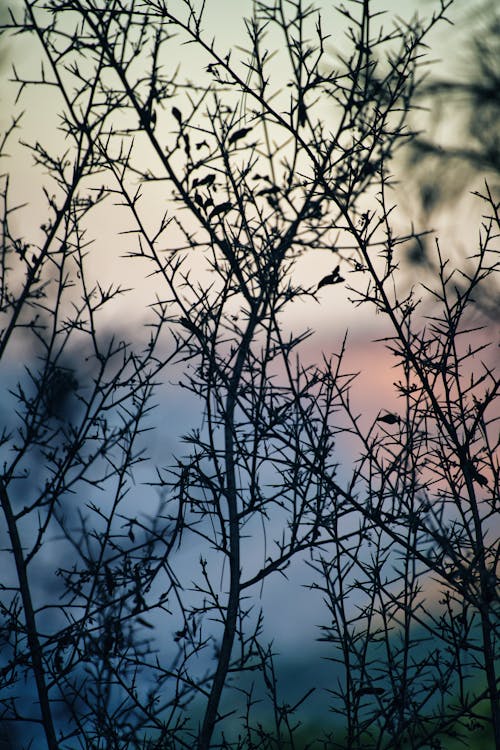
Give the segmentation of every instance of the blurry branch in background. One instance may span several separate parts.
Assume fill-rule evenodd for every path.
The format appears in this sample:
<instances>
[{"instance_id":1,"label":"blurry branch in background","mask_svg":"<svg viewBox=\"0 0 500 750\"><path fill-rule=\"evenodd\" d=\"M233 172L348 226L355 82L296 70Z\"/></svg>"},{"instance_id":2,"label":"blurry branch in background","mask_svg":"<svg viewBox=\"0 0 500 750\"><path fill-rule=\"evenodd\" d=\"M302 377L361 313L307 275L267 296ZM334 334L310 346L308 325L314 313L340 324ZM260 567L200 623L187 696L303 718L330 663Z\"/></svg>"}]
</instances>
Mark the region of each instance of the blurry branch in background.
<instances>
[{"instance_id":1,"label":"blurry branch in background","mask_svg":"<svg viewBox=\"0 0 500 750\"><path fill-rule=\"evenodd\" d=\"M11 195L15 173L2 178L1 368L12 395L1 445L0 495L7 537L2 546L0 717L22 746L57 748L289 748L305 745L333 748L439 748L448 738L486 736L500 749L495 653L498 648L497 551L499 447L495 424L498 384L480 333L470 322L470 303L497 271L498 207L488 188L481 197L486 211L471 271L453 270L439 246L437 271L426 289L401 292L398 255L419 236L394 231L391 165L395 154L413 138L407 120L419 85L422 48L429 31L445 17L450 3L442 2L427 21L387 25L368 3L347 3L333 13L346 26L345 50L331 61L324 50L328 37L321 14L299 2L256 2L245 24L246 42L237 49L205 32L207 7L187 0L175 12L170 4L40 0L11 15L3 31L38 39L43 65L13 66L12 81L21 100L33 87L45 87L58 115L56 146L20 133L16 116L2 144L5 165L8 143L32 155L42 186L42 225ZM301 565L310 572L310 588L322 592L324 655L336 665L327 696L334 721L306 739L302 727L315 686L296 684L293 699L282 695L278 660L266 632L262 593L271 578L284 581ZM321 304L347 289L353 312L366 307L388 320L384 343L394 357L398 410L384 408L367 424L350 400L353 375L344 364L348 337L315 364L306 363L303 344L314 332L290 329L286 313L300 305ZM125 265L155 281L140 318L127 320L121 298L138 300L140 292L121 282L118 261L110 283L98 261L111 249L98 233L110 216L124 220L115 238ZM300 281L299 261L313 253L326 256L332 270L308 287ZM173 400L164 399L164 382L174 383L181 405L195 403L199 417L193 425L175 424ZM186 81L172 63L179 51L195 52L196 82ZM172 455L161 443L166 420L181 443ZM348 439L358 452L340 467L335 447ZM267 40L277 38L281 59L277 67ZM19 368L18 351L31 352Z\"/></svg>"},{"instance_id":2,"label":"blurry branch in background","mask_svg":"<svg viewBox=\"0 0 500 750\"><path fill-rule=\"evenodd\" d=\"M450 129L441 145L432 139L432 131L421 133L413 143L413 147L425 155L426 151L440 159L445 172L455 169L454 178L437 185L435 195L428 198L429 203L452 200L477 176L490 175L497 180L500 173L500 145L497 125L500 111L500 54L499 43L500 20L497 5L489 0L474 8L473 14L469 8L457 23L462 32L467 29L463 48L456 51L453 75L441 80L432 74L420 90L420 96L424 101L428 98L431 119L436 129L441 125Z\"/></svg>"},{"instance_id":3,"label":"blurry branch in background","mask_svg":"<svg viewBox=\"0 0 500 750\"><path fill-rule=\"evenodd\" d=\"M439 212L445 212L467 192L474 189L483 192L485 178L494 196L498 198L500 183L500 137L498 125L500 118L500 19L497 3L493 0L484 0L471 8L467 7L456 20L457 34L462 34L453 45L453 63L450 71L442 79L432 70L421 88L415 101L422 109L415 119L417 127L425 122L424 128L413 141L406 154L407 178L417 191L416 204L421 226L431 227ZM433 274L438 270L438 261L430 235L412 244L407 257L412 264L427 266ZM490 317L496 318L499 290L497 279L491 279L476 304Z\"/></svg>"}]
</instances>

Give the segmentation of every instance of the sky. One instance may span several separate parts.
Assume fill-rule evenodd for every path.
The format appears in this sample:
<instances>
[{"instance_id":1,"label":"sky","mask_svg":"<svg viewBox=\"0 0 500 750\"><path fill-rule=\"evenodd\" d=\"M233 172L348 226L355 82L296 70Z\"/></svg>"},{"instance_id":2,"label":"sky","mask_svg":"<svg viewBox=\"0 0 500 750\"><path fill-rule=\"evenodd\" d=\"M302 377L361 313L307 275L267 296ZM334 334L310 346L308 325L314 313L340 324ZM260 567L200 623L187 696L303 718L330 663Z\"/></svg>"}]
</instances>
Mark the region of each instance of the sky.
<instances>
[{"instance_id":1,"label":"sky","mask_svg":"<svg viewBox=\"0 0 500 750\"><path fill-rule=\"evenodd\" d=\"M393 377L386 365L390 360L373 341L388 332L384 321L367 308L354 308L350 300L348 275L347 284L324 288L319 294L317 302L299 302L292 306L289 318L291 325L302 325L304 321L316 333L308 346L308 354L311 358L338 348L347 330L351 341L350 354L353 369L360 369L370 351L374 352L371 378L376 380L380 393L389 396ZM33 88L17 104L13 101L16 89L9 81L11 74L7 62L14 63L20 73L28 71L38 61L39 51L34 39L28 41L10 40L5 47L0 83L0 126L5 128L12 114L25 109L23 137L26 141L39 140L58 153L64 147L58 127L59 103L49 98L44 87ZM134 288L134 293L126 298L124 303L127 315L134 315L138 325L145 306L152 297L152 282L145 279L147 268L133 264L122 257L132 245L127 237L119 234L123 226L124 211L115 205L111 211L108 205L94 213L93 225L88 228L95 242L93 269L95 278L112 281L119 277L123 284ZM10 168L13 200L30 203L19 215L19 227L27 226L27 235L35 241L46 211L42 189L47 179L41 170L33 169L33 158L30 152L11 145L11 158L5 161L5 168ZM208 0L205 26L225 50L232 46L235 57L244 36L242 18L252 4L249 0ZM467 254L469 243L476 243L478 208L461 210L459 222L456 213L438 218L446 232L446 244L442 243L445 252ZM444 23L432 33L430 57L436 61L436 70L450 70L456 57L454 35L460 32ZM314 251L298 262L296 271L303 283L313 286L332 269L332 257ZM387 26L393 14L410 20L416 10L422 15L434 7L432 2L377 0L374 7L387 10ZM165 65L171 67L179 65L185 76L196 81L204 64L191 45L178 48L179 59L165 59ZM403 189L396 190L395 197L404 207L395 222L407 228L413 219L411 201L403 184ZM334 47L344 38L337 21L332 21L331 4L323 3L325 10L325 30L330 18L332 39L326 42ZM144 215L155 221L164 209L152 201L150 210L146 204ZM114 309L108 325L113 326L123 317L120 307ZM463 3L458 3L449 14L452 19L463 13ZM416 279L403 268L401 274L406 285Z\"/></svg>"},{"instance_id":2,"label":"sky","mask_svg":"<svg viewBox=\"0 0 500 750\"><path fill-rule=\"evenodd\" d=\"M347 331L349 343L347 357L348 369L362 372L367 361L371 362L369 373L364 372L355 388L360 412L374 419L380 409L391 409L395 405L393 358L376 340L389 333L385 319L375 315L369 307L354 307L351 301L352 295L348 288L351 277L347 274L346 284L323 288L315 302L295 302L288 317L289 325L296 328L307 326L315 332L305 347L304 354L309 361L317 361L323 353L337 352ZM112 313L106 324L110 329L121 325L125 315L134 321L134 327L139 330L143 321L144 309L153 296L154 286L146 277L148 269L123 257L132 246L128 237L122 235L124 211L117 205L110 210L109 204L95 212L89 232L94 241L92 273L104 285L117 279L135 291L124 298L123 306L111 307ZM15 88L9 81L11 73L4 59L0 87L0 125L5 127L12 113L25 109L23 139L43 141L58 154L63 146L58 128L59 102L50 99L43 87L32 88L16 105L13 100ZM20 214L19 227L27 226L27 234L37 238L37 223L43 223L45 209L42 189L47 176L34 168L31 153L12 146L12 158L4 163L10 168L13 196L19 203L27 201L30 205ZM220 46L236 55L244 37L242 17L252 6L251 1L209 0L206 5L206 28ZM459 224L454 210L452 219L444 215L440 218L449 244L451 225L453 246L449 251L466 255L469 243L475 243L478 210L460 211ZM451 70L455 59L454 27L443 24L432 32L430 57L436 61L436 70ZM314 285L332 270L332 256L315 251L298 261L295 271L304 284ZM28 71L38 59L39 51L34 39L28 41L10 40L4 48L4 54L20 73ZM165 67L181 66L181 76L197 81L206 62L197 56L195 47L191 45L176 48L180 57L164 60ZM411 19L417 10L422 16L434 6L432 2L377 0L373 7L387 11L387 27L393 16ZM335 48L345 38L337 16L331 13L331 4L324 2L325 29L332 35L326 44ZM402 228L414 220L404 187L395 191L395 201L401 200L405 209L396 220ZM145 207L144 215L155 222L164 209L156 201ZM420 280L403 268L401 274L405 285ZM463 3L459 3L449 14L452 19L463 13ZM377 393L377 399L365 396L374 389ZM369 390L363 382L363 377L370 385ZM165 121L172 119L167 111Z\"/></svg>"},{"instance_id":3,"label":"sky","mask_svg":"<svg viewBox=\"0 0 500 750\"><path fill-rule=\"evenodd\" d=\"M95 211L93 228L97 245L102 247L96 255L99 259L96 269L96 277L114 279L118 263L119 273L125 284L132 284L136 290L132 301L126 300L127 309L137 307L137 315L144 304L144 300L152 294L151 285L144 281L142 293L138 289L138 277L143 272L128 262L124 263L119 260L120 252L117 236L123 225L123 215L117 207L112 213L107 208ZM23 138L44 141L57 152L62 146L58 123L58 103L51 104L44 87L36 87L15 106L12 100L15 89L4 81L0 91L4 104L0 110L0 124L4 126L11 113L25 108ZM358 331L380 327L368 310L357 309L354 315L346 291L337 287L322 294L320 305L314 305L305 312L302 305L297 305L291 319L310 321L311 327L329 333L332 315L341 337L347 327L355 337ZM206 3L206 27L209 38L212 34L223 50L231 48L234 56L239 55L236 45L244 43L243 17L253 4L250 0L232 1L228 0ZM44 211L42 188L46 176L32 169L32 157L28 152L16 150L13 157L15 164L11 189L20 202L29 199L36 213ZM390 26L393 15L409 19L417 12L423 15L433 6L431 2L376 0L374 8L387 11L386 27ZM176 49L180 59L165 60L165 66L180 66L181 75L196 81L206 61L202 61L193 45ZM298 271L303 282L313 285L324 275L331 271L331 257L316 253L298 264ZM29 42L10 41L6 48L8 57L20 71L26 70L39 54L35 41L31 38ZM343 43L344 35L338 14L331 14L331 3L323 3L325 30L332 34L325 47L335 49ZM452 40L446 32L450 27L445 25L432 32L432 58L442 56L442 61L437 65L447 67ZM415 218L411 215L412 207L408 203L408 197L403 190L396 200L401 199L407 216L402 217L402 226ZM158 216L157 206L152 206L151 217ZM4 61L3 76L8 70Z\"/></svg>"}]
</instances>

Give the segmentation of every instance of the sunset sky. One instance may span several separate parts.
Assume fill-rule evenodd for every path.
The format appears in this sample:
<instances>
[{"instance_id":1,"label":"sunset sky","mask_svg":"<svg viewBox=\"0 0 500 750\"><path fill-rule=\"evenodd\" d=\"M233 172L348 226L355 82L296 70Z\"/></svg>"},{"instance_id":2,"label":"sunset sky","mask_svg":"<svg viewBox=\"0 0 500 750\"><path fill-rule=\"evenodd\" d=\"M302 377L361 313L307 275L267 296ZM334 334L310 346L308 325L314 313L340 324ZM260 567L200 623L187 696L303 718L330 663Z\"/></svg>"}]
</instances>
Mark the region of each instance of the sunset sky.
<instances>
[{"instance_id":1,"label":"sunset sky","mask_svg":"<svg viewBox=\"0 0 500 750\"><path fill-rule=\"evenodd\" d=\"M304 354L308 362L318 361L323 354L338 353L346 332L348 337L346 366L349 371L363 371L369 362L369 373L364 372L352 390L359 402L359 411L374 419L379 410L395 407L393 358L376 339L391 334L386 321L377 316L367 305L358 308L352 304L353 293L348 288L359 280L345 264L341 267L346 279L345 284L326 287L319 292L317 301L295 302L285 317L291 329L309 328L315 333L304 346ZM114 280L134 290L110 308L109 329L119 330L126 316L140 330L148 304L157 289L153 280L145 278L150 271L145 263L122 257L133 248L133 240L121 233L127 220L125 210L109 202L95 210L88 231L94 242L91 272L103 285ZM56 153L65 148L58 125L62 101L55 90L51 99L45 87L33 87L24 93L16 105L13 100L17 88L10 82L9 63L14 63L19 74L26 74L41 58L35 39L11 40L4 49L3 78L0 88L3 105L0 110L0 122L5 126L13 113L25 110L23 139L41 141ZM46 206L42 188L50 184L42 170L34 170L32 153L14 144L11 150L11 190L14 199L30 204L18 214L19 225L26 228L26 236L37 239L37 226L43 222ZM455 205L433 218L437 238L441 236L441 247L444 253L457 260L471 253L476 245L480 205L464 194L458 219ZM245 55L236 48L245 40L243 18L252 6L251 1L218 0L207 3L206 28L220 49L230 51L234 59ZM464 32L444 23L432 32L429 59L435 61L431 69L436 76L447 76L461 60L456 53L456 38ZM396 158L393 168L399 181L393 192L394 204L400 204L393 215L395 226L404 234L415 221L417 230L429 227L418 226L419 216L412 203L411 175L405 175L403 163ZM179 67L179 79L205 80L205 60L192 45L180 46L173 42L178 58L169 57L161 62L168 69ZM320 279L331 271L334 263L331 255L316 251L311 251L298 260L294 272L304 284L314 289ZM416 12L423 15L433 6L431 2L380 0L376 6L387 11L386 25L390 26L395 15L410 20ZM324 24L331 37L326 44L333 52L343 45L345 36L338 14L332 13L330 4L325 3ZM159 220L169 202L157 189L152 200L142 204L143 216L153 224ZM419 273L403 264L399 276L402 290L420 282ZM166 138L172 139L173 123L167 107L160 115ZM464 12L459 3L449 14L452 21ZM187 227L195 226L186 211L181 216ZM373 196L366 199L368 209L377 208ZM279 54L276 60L276 76L279 81L281 72ZM139 143L139 158L150 159L149 151L141 152ZM320 114L326 119L329 113L319 102ZM174 102L182 108L181 96Z\"/></svg>"}]
</instances>

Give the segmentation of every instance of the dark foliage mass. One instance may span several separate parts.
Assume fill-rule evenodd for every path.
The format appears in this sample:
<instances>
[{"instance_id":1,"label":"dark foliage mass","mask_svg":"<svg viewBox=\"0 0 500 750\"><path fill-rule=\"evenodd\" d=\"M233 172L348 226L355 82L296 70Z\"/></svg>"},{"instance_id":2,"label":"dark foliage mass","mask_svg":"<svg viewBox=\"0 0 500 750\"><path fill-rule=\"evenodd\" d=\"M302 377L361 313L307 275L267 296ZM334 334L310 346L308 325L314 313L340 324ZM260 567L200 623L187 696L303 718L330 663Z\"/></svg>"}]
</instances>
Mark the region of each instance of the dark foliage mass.
<instances>
[{"instance_id":1,"label":"dark foliage mass","mask_svg":"<svg viewBox=\"0 0 500 750\"><path fill-rule=\"evenodd\" d=\"M423 241L416 231L396 229L394 157L414 139L410 114L419 94L429 31L445 23L452 1L441 0L426 20L390 18L360 0L319 11L301 0L254 1L237 40L215 33L218 3L192 0L24 0L3 17L4 49L15 61L3 91L14 98L11 118L2 136L0 310L1 424L0 743L1 748L144 750L235 748L411 749L500 746L498 695L498 536L499 480L498 381L485 300L498 273L499 205L488 183L476 193L482 223L464 266L452 267L445 237L434 241L426 285L407 286L400 272L409 248ZM378 315L395 398L385 404L372 382L372 413L357 413L347 335L336 326L329 351L310 362L314 331L298 324L298 311L324 309L330 324L337 305L349 305L353 323ZM312 666L291 683L285 668L301 655L280 652L280 636L291 627L284 614L274 635L265 624L281 615L268 593L281 587L317 616L317 627L302 638L302 655Z\"/></svg>"}]
</instances>

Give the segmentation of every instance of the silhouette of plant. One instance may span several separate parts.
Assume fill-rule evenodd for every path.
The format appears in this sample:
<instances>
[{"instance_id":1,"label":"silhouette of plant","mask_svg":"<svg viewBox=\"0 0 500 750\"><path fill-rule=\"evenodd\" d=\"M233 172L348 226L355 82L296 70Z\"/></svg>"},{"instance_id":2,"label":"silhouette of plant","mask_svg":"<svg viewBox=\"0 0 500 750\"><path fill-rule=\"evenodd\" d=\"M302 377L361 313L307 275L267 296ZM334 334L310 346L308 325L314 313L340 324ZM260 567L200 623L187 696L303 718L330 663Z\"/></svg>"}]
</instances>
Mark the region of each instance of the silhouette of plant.
<instances>
[{"instance_id":1,"label":"silhouette of plant","mask_svg":"<svg viewBox=\"0 0 500 750\"><path fill-rule=\"evenodd\" d=\"M470 740L483 731L500 748L496 655L498 650L497 538L499 473L496 401L498 388L486 338L471 314L476 298L498 270L498 205L488 187L480 196L486 211L468 272L453 270L437 243L439 265L431 284L405 292L399 278L400 251L420 238L412 231L397 235L392 223L392 159L413 136L408 119L420 79L421 56L428 34L445 16L451 3L443 0L427 21L387 21L369 2L351 2L322 14L301 0L252 3L242 46L211 35L208 4L193 1L35 0L12 12L2 31L37 43L44 62L37 74L33 59L12 67L12 83L20 100L44 103L51 131L31 133L16 111L1 143L1 159L32 157L33 184L24 184L21 171L2 177L1 361L6 390L0 495L5 531L2 543L0 717L23 747L72 748L298 748L306 709L317 685L296 684L292 700L281 685L277 655L265 629L264 589L301 565L325 604L320 634L325 656L336 665L327 695L332 717L307 746L329 748L440 748L449 737ZM350 390L356 377L344 362L349 342L311 364L304 346L314 332L290 327L291 312L342 295L359 315L367 307L387 320L384 344L395 360L397 406L381 403L375 416L358 415ZM303 261L322 254L334 270L302 281ZM352 461L340 462L338 447L348 442L359 449ZM331 28L338 53L326 51ZM192 64L184 79L178 56ZM17 199L20 182L29 204Z\"/></svg>"}]
</instances>

